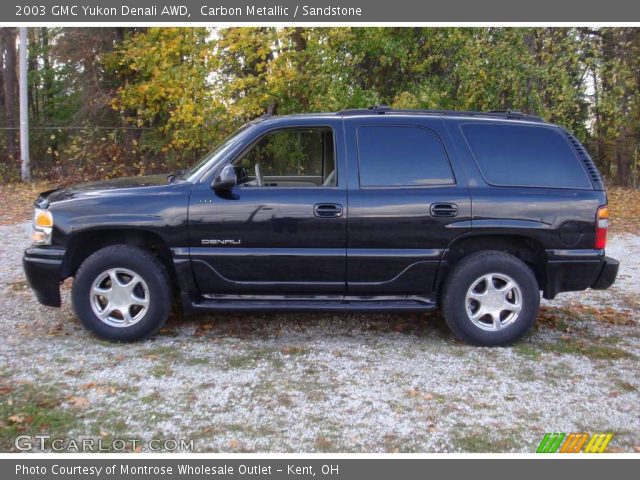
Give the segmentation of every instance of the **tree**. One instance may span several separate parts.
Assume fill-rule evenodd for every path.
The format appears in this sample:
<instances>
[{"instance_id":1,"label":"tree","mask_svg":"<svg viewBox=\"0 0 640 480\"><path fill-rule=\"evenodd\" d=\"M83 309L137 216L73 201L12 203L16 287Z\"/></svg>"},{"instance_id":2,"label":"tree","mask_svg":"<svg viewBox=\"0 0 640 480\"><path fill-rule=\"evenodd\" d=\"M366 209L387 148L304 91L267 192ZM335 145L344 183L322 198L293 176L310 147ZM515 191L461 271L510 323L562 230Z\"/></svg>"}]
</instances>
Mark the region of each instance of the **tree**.
<instances>
[{"instance_id":1,"label":"tree","mask_svg":"<svg viewBox=\"0 0 640 480\"><path fill-rule=\"evenodd\" d=\"M15 161L19 158L17 149L16 134L18 124L16 104L17 92L16 59L16 29L12 27L2 27L4 63L3 66L4 90L4 98L6 117L6 124L7 130L6 137L8 157L11 162Z\"/></svg>"},{"instance_id":2,"label":"tree","mask_svg":"<svg viewBox=\"0 0 640 480\"><path fill-rule=\"evenodd\" d=\"M212 82L211 75L216 71L213 43L207 30L203 28L152 28L145 32L140 32L125 40L117 53L111 56L111 68L122 83L112 104L128 124L148 128L142 140L147 154L153 156L181 152L184 156L199 154L221 136L220 132L225 130L226 125L220 124L219 116L224 110L223 105L215 98L211 86Z\"/></svg>"},{"instance_id":3,"label":"tree","mask_svg":"<svg viewBox=\"0 0 640 480\"><path fill-rule=\"evenodd\" d=\"M30 28L29 71L31 146L35 174L86 177L141 173L187 166L238 126L266 113L280 114L360 108L383 103L399 108L482 110L511 109L537 114L574 132L585 143L607 180L622 184L635 184L640 130L640 30L626 27L586 28L395 28L238 27L219 29L193 28ZM17 173L16 116L15 28L3 28L1 35L3 66L0 70L0 121L7 134L3 168Z\"/></svg>"}]
</instances>

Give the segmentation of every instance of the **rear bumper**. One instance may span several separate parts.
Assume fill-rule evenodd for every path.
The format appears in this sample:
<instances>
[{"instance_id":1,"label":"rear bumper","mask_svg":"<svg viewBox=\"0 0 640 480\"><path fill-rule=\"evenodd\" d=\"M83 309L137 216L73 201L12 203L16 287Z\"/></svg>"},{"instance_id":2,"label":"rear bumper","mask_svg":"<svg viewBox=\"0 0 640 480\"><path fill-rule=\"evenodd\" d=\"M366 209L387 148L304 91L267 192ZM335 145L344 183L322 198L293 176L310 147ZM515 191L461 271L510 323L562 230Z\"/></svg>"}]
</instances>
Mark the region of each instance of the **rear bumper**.
<instances>
[{"instance_id":1,"label":"rear bumper","mask_svg":"<svg viewBox=\"0 0 640 480\"><path fill-rule=\"evenodd\" d=\"M552 299L559 293L570 291L580 291L588 288L599 289L607 289L615 282L619 265L617 261L604 255L604 250L547 250L547 276L546 287L543 293L545 298Z\"/></svg>"},{"instance_id":2,"label":"rear bumper","mask_svg":"<svg viewBox=\"0 0 640 480\"><path fill-rule=\"evenodd\" d=\"M619 262L616 260L609 257L605 257L602 268L598 277L595 283L590 287L598 290L608 289L611 285L612 286L616 279L619 267Z\"/></svg>"},{"instance_id":3,"label":"rear bumper","mask_svg":"<svg viewBox=\"0 0 640 480\"><path fill-rule=\"evenodd\" d=\"M60 283L62 280L62 266L65 250L60 248L48 247L31 247L24 251L23 262L23 267L26 278L37 299L41 304L54 307L60 307L61 303L60 288Z\"/></svg>"}]
</instances>

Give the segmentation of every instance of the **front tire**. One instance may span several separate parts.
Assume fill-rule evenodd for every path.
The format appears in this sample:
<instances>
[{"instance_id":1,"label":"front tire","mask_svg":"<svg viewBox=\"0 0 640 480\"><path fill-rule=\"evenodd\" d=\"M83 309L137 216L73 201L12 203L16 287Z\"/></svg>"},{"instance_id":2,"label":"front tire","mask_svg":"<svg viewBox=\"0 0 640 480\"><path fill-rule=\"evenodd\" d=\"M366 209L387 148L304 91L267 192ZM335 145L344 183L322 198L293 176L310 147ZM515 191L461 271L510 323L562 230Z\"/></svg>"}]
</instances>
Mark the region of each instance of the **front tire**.
<instances>
[{"instance_id":1,"label":"front tire","mask_svg":"<svg viewBox=\"0 0 640 480\"><path fill-rule=\"evenodd\" d=\"M494 251L483 251L464 257L454 268L444 284L442 299L442 310L445 321L456 337L468 343L484 346L503 346L511 344L518 340L532 328L538 315L540 300L539 288L534 274L524 262L514 256L507 253Z\"/></svg>"},{"instance_id":2,"label":"front tire","mask_svg":"<svg viewBox=\"0 0 640 480\"><path fill-rule=\"evenodd\" d=\"M168 275L166 269L159 259L144 249L128 245L113 245L99 250L88 257L82 264L75 275L72 291L72 303L77 316L86 327L98 336L107 340L128 342L148 338L157 332L165 322L169 314L171 306L171 292Z\"/></svg>"}]
</instances>

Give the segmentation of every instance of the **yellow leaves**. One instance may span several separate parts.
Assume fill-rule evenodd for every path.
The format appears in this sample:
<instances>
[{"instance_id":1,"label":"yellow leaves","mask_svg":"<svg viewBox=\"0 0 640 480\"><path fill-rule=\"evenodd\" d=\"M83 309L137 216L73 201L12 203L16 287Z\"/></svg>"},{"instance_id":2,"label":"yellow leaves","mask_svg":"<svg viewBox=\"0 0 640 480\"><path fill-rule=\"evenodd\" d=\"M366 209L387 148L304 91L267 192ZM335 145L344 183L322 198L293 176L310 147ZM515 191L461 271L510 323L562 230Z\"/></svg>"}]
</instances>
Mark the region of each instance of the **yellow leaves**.
<instances>
[{"instance_id":1,"label":"yellow leaves","mask_svg":"<svg viewBox=\"0 0 640 480\"><path fill-rule=\"evenodd\" d=\"M172 150L199 150L211 147L211 137L217 134L203 127L221 110L211 87L211 67L208 63L214 56L214 45L206 28L152 28L136 35L125 43L122 54L126 64L135 65L138 70L137 75L126 83L118 92L118 101L113 103L122 110L134 109L138 112L129 122L138 126L147 125L157 125L156 132L162 134L162 139L156 150L162 153Z\"/></svg>"}]
</instances>

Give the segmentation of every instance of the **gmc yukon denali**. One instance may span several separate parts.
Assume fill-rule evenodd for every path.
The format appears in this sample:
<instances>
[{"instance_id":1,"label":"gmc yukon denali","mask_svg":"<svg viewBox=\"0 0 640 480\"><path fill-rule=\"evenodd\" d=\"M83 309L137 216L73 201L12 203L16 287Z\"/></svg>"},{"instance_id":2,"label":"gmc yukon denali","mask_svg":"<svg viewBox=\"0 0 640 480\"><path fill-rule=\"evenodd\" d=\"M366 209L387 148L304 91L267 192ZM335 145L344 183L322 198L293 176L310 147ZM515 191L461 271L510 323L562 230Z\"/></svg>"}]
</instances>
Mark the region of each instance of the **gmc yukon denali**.
<instances>
[{"instance_id":1,"label":"gmc yukon denali","mask_svg":"<svg viewBox=\"0 0 640 480\"><path fill-rule=\"evenodd\" d=\"M586 150L571 133L536 117L514 112L401 111L382 106L334 113L262 117L245 125L187 171L167 176L147 176L84 184L42 193L35 202L33 244L24 252L24 269L29 283L42 305L61 306L60 282L74 277L71 296L74 310L85 326L101 337L116 341L131 341L152 336L164 323L176 299L185 313L214 311L428 311L440 307L447 325L459 339L478 345L507 345L522 337L536 322L541 295L552 300L559 292L608 288L615 281L619 262L604 255L609 217L604 183Z\"/></svg>"}]
</instances>

